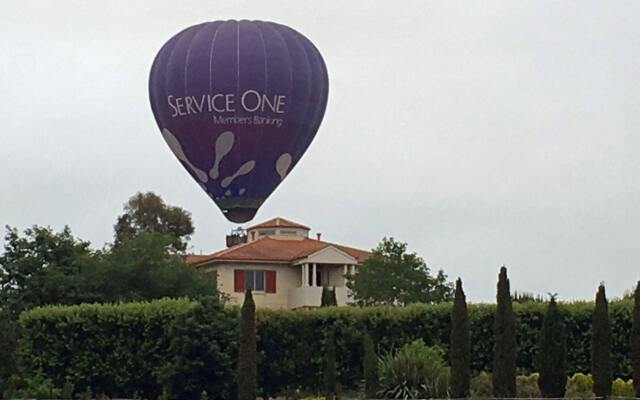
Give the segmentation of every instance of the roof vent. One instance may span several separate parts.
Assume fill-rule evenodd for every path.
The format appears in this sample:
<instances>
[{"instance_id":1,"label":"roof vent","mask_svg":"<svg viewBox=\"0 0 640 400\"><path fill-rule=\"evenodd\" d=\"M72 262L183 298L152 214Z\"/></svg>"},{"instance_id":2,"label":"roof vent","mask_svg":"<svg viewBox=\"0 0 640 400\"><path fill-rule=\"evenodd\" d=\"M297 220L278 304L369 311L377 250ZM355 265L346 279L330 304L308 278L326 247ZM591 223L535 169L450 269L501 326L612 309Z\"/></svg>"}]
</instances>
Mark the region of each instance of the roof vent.
<instances>
[{"instance_id":1,"label":"roof vent","mask_svg":"<svg viewBox=\"0 0 640 400\"><path fill-rule=\"evenodd\" d=\"M321 235L323 234L319 233L316 233L317 239L319 242L321 239Z\"/></svg>"}]
</instances>

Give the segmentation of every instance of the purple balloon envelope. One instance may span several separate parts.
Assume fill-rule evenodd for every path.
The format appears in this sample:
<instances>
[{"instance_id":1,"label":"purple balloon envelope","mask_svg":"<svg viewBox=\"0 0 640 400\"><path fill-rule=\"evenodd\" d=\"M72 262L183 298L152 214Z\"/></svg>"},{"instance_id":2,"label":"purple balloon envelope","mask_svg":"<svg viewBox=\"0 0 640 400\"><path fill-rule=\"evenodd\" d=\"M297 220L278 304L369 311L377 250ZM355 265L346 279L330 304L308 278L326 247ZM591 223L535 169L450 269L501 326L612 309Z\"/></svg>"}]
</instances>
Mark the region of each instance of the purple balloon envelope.
<instances>
[{"instance_id":1,"label":"purple balloon envelope","mask_svg":"<svg viewBox=\"0 0 640 400\"><path fill-rule=\"evenodd\" d=\"M251 220L261 205L298 162L314 138L323 117L328 97L328 78L324 61L315 46L305 37L291 28L271 22L230 20L209 22L190 27L173 36L158 52L151 69L149 87L152 110L164 138L176 157L231 222L241 223Z\"/></svg>"}]
</instances>

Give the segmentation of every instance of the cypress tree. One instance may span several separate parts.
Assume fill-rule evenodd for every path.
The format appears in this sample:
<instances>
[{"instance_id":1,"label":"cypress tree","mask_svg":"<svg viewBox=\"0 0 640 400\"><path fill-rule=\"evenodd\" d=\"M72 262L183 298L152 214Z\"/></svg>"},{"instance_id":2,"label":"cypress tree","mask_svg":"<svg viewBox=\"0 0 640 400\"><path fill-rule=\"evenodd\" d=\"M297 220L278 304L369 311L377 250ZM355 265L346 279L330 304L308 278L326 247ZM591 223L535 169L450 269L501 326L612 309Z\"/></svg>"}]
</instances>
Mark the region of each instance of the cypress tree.
<instances>
[{"instance_id":1,"label":"cypress tree","mask_svg":"<svg viewBox=\"0 0 640 400\"><path fill-rule=\"evenodd\" d=\"M378 377L378 361L375 353L373 341L369 333L365 333L363 337L363 368L365 396L367 398L376 398L379 386Z\"/></svg>"},{"instance_id":2,"label":"cypress tree","mask_svg":"<svg viewBox=\"0 0 640 400\"><path fill-rule=\"evenodd\" d=\"M320 306L322 307L326 307L329 306L329 297L328 288L325 286L323 286L321 296L321 302Z\"/></svg>"},{"instance_id":3,"label":"cypress tree","mask_svg":"<svg viewBox=\"0 0 640 400\"><path fill-rule=\"evenodd\" d=\"M238 400L255 400L257 389L256 378L257 380L256 351L256 331L255 304L252 295L251 290L246 290L244 302L241 309L240 330L238 361Z\"/></svg>"},{"instance_id":4,"label":"cypress tree","mask_svg":"<svg viewBox=\"0 0 640 400\"><path fill-rule=\"evenodd\" d=\"M325 286L322 290L321 301L321 307L332 306L337 306L337 301L335 292L335 288L330 288Z\"/></svg>"},{"instance_id":5,"label":"cypress tree","mask_svg":"<svg viewBox=\"0 0 640 400\"><path fill-rule=\"evenodd\" d=\"M635 390L635 396L640 398L640 281L638 281L636 289L635 288L634 298L633 317L631 337L631 358L633 370L633 379Z\"/></svg>"},{"instance_id":6,"label":"cypress tree","mask_svg":"<svg viewBox=\"0 0 640 400\"><path fill-rule=\"evenodd\" d=\"M325 400L332 400L336 399L337 385L336 356L335 340L333 328L330 328L325 339L325 345L324 368L323 377L325 393Z\"/></svg>"},{"instance_id":7,"label":"cypress tree","mask_svg":"<svg viewBox=\"0 0 640 400\"><path fill-rule=\"evenodd\" d=\"M611 354L611 330L608 313L608 306L604 284L600 284L596 297L595 306L592 323L591 358L591 365L593 380L593 391L597 397L608 397L611 393L612 377Z\"/></svg>"},{"instance_id":8,"label":"cypress tree","mask_svg":"<svg viewBox=\"0 0 640 400\"><path fill-rule=\"evenodd\" d=\"M468 314L465 294L462 287L462 282L459 277L456 282L454 301L451 316L451 328L450 349L449 353L451 368L451 398L464 398L469 397L470 377L470 340Z\"/></svg>"},{"instance_id":9,"label":"cypress tree","mask_svg":"<svg viewBox=\"0 0 640 400\"><path fill-rule=\"evenodd\" d=\"M555 295L552 295L546 311L540 336L539 351L536 358L536 366L539 373L538 385L543 397L550 398L563 398L565 394L565 390L567 378L566 373L566 333L564 321L555 299Z\"/></svg>"},{"instance_id":10,"label":"cypress tree","mask_svg":"<svg viewBox=\"0 0 640 400\"><path fill-rule=\"evenodd\" d=\"M503 265L500 270L499 279L497 286L497 304L494 322L494 353L492 383L493 383L493 393L494 397L501 397L512 398L516 396L516 347L515 316L513 312L511 295L510 294L510 284L507 275L507 269Z\"/></svg>"}]
</instances>

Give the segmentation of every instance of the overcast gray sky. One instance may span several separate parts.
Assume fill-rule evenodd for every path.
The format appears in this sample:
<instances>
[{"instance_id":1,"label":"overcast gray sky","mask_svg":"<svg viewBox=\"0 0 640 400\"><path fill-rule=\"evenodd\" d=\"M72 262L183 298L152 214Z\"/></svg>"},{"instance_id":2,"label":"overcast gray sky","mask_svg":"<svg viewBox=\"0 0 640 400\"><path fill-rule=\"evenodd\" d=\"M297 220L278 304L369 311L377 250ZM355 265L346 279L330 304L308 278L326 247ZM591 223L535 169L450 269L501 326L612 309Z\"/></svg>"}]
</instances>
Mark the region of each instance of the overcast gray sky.
<instances>
[{"instance_id":1,"label":"overcast gray sky","mask_svg":"<svg viewBox=\"0 0 640 400\"><path fill-rule=\"evenodd\" d=\"M324 122L304 158L262 207L254 222L277 216L293 219L323 233L323 239L364 248L374 247L384 235L405 241L435 269L443 268L451 278L462 276L469 297L476 301L493 299L498 266L507 264L513 289L539 293L558 292L562 299L592 298L599 281L605 281L610 295L619 296L640 278L640 65L640 2L568 1L561 2L339 1L83 1L5 1L0 10L0 223L23 228L32 225L71 226L75 234L99 247L112 239L112 226L126 199L137 191L153 191L193 213L196 230L192 243L194 252L221 249L225 235L233 226L180 166L161 137L150 110L147 89L148 74L154 55L169 37L186 26L215 19L267 19L288 25L308 36L322 52L329 71L330 95Z\"/></svg>"}]
</instances>

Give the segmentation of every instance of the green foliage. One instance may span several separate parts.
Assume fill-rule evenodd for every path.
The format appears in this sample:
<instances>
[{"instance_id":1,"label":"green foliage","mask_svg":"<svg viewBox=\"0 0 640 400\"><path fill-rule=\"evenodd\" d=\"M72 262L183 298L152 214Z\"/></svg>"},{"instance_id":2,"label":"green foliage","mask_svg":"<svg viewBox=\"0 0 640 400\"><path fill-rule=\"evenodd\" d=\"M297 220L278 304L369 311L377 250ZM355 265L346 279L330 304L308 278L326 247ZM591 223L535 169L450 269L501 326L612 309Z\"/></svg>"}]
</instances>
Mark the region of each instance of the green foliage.
<instances>
[{"instance_id":1,"label":"green foliage","mask_svg":"<svg viewBox=\"0 0 640 400\"><path fill-rule=\"evenodd\" d=\"M632 322L632 330L630 336L631 357L633 374L633 380L635 388L635 397L640 397L640 280L637 284L634 294L634 302Z\"/></svg>"},{"instance_id":2,"label":"green foliage","mask_svg":"<svg viewBox=\"0 0 640 400\"><path fill-rule=\"evenodd\" d=\"M403 346L396 354L390 353L381 357L379 366L381 394L383 398L398 399L442 398L448 396L449 376L450 372L443 359L443 351L437 346L428 347L419 339Z\"/></svg>"},{"instance_id":3,"label":"green foliage","mask_svg":"<svg viewBox=\"0 0 640 400\"><path fill-rule=\"evenodd\" d=\"M593 386L593 380L591 374L576 373L567 380L565 395L568 398L587 399L592 399L595 395L592 390Z\"/></svg>"},{"instance_id":4,"label":"green foliage","mask_svg":"<svg viewBox=\"0 0 640 400\"><path fill-rule=\"evenodd\" d=\"M597 397L608 397L611 393L612 372L611 363L611 348L612 336L608 310L608 305L604 285L601 284L596 295L595 307L593 315L591 350L591 368L593 379L593 390Z\"/></svg>"},{"instance_id":5,"label":"green foliage","mask_svg":"<svg viewBox=\"0 0 640 400\"><path fill-rule=\"evenodd\" d=\"M545 301L543 297L529 292L522 292L514 291L512 298L513 303L524 303L533 302L544 303Z\"/></svg>"},{"instance_id":6,"label":"green foliage","mask_svg":"<svg viewBox=\"0 0 640 400\"><path fill-rule=\"evenodd\" d=\"M203 393L216 393L218 398L230 399L235 398L235 387L238 338L237 314L225 312L219 302L214 298L204 298L191 312L180 314L171 324L168 334L170 338L170 346L167 353L167 361L157 375L165 397L176 399L196 398Z\"/></svg>"},{"instance_id":7,"label":"green foliage","mask_svg":"<svg viewBox=\"0 0 640 400\"><path fill-rule=\"evenodd\" d=\"M30 375L23 377L13 376L10 380L7 390L4 393L4 398L13 399L13 398L22 399L37 399L70 398L68 397L62 397L62 391L54 385L52 381L44 376L40 371L35 371L34 375Z\"/></svg>"},{"instance_id":8,"label":"green foliage","mask_svg":"<svg viewBox=\"0 0 640 400\"><path fill-rule=\"evenodd\" d=\"M89 247L89 243L80 240L73 236L70 229L66 226L61 233L54 232L51 228L35 226L25 230L22 236L16 228L6 227L4 251L0 258L0 302L3 312L7 312L16 319L19 313L26 309L45 304L75 304L83 300L80 288L82 284L77 277L87 260L93 253Z\"/></svg>"},{"instance_id":9,"label":"green foliage","mask_svg":"<svg viewBox=\"0 0 640 400\"><path fill-rule=\"evenodd\" d=\"M373 340L368 332L363 335L363 365L364 387L365 396L368 398L375 398L379 388L378 371L378 359L375 352Z\"/></svg>"},{"instance_id":10,"label":"green foliage","mask_svg":"<svg viewBox=\"0 0 640 400\"><path fill-rule=\"evenodd\" d=\"M336 297L335 288L328 288L330 287L323 286L322 290L321 301L321 307L333 306L337 306L337 301Z\"/></svg>"},{"instance_id":11,"label":"green foliage","mask_svg":"<svg viewBox=\"0 0 640 400\"><path fill-rule=\"evenodd\" d=\"M456 282L454 300L451 315L451 333L449 353L449 360L451 367L451 396L454 398L461 398L468 397L469 393L470 377L470 343L468 313L465 294L462 287L462 282L460 278Z\"/></svg>"},{"instance_id":12,"label":"green foliage","mask_svg":"<svg viewBox=\"0 0 640 400\"><path fill-rule=\"evenodd\" d=\"M130 198L124 206L124 213L118 217L115 227L114 225L116 246L138 236L144 232L154 232L167 235L171 238L169 247L172 251L179 252L186 250L187 243L194 231L190 213L179 207L166 205L161 197L152 192L142 193L140 192Z\"/></svg>"},{"instance_id":13,"label":"green foliage","mask_svg":"<svg viewBox=\"0 0 640 400\"><path fill-rule=\"evenodd\" d=\"M407 244L396 241L392 238L383 238L378 247L373 250L371 255L364 261L357 274L348 276L347 285L352 292L357 303L361 305L378 305L382 304L403 305L420 302L425 303L432 303L450 300L452 296L452 285L446 281L447 277L441 269L436 276L432 276L430 271L423 259L414 253L407 253Z\"/></svg>"},{"instance_id":14,"label":"green foliage","mask_svg":"<svg viewBox=\"0 0 640 400\"><path fill-rule=\"evenodd\" d=\"M473 398L489 398L493 396L493 389L492 378L491 374L485 371L481 371L478 375L471 380L470 389L472 399Z\"/></svg>"},{"instance_id":15,"label":"green foliage","mask_svg":"<svg viewBox=\"0 0 640 400\"><path fill-rule=\"evenodd\" d=\"M332 327L329 327L326 334L324 348L324 359L323 380L325 399L328 400L334 400L337 396L338 375L336 367L336 356L335 335Z\"/></svg>"},{"instance_id":16,"label":"green foliage","mask_svg":"<svg viewBox=\"0 0 640 400\"><path fill-rule=\"evenodd\" d=\"M86 304L66 307L45 306L21 314L20 321L25 333L20 339L18 352L20 376L30 376L35 371L40 371L57 387L61 387L68 381L73 382L77 390L89 387L96 393L104 393L113 397L129 397L138 390L144 397L158 397L159 387L156 378L157 371L169 360L171 337L169 331L173 320L192 311L196 303L183 299L177 300L159 300L149 303L131 303L115 305Z\"/></svg>"},{"instance_id":17,"label":"green foliage","mask_svg":"<svg viewBox=\"0 0 640 400\"><path fill-rule=\"evenodd\" d=\"M88 288L86 292L95 294L90 300L103 302L122 301L137 301L155 299L165 297L186 297L215 296L217 291L211 278L185 263L183 256L171 254L168 249L172 239L167 235L155 232L143 232L135 237L112 248L102 256L100 262L85 274Z\"/></svg>"},{"instance_id":18,"label":"green foliage","mask_svg":"<svg viewBox=\"0 0 640 400\"><path fill-rule=\"evenodd\" d=\"M516 340L516 330L515 315L513 311L509 280L508 281L506 268L504 266L500 268L499 279L497 286L497 304L494 325L494 339L493 382L494 397L505 397L510 398L516 396L516 359L517 355Z\"/></svg>"},{"instance_id":19,"label":"green foliage","mask_svg":"<svg viewBox=\"0 0 640 400\"><path fill-rule=\"evenodd\" d=\"M543 396L539 387L539 380L540 376L537 372L529 375L520 375L516 377L516 394L518 398L539 398ZM563 393L564 391L564 385L563 387Z\"/></svg>"},{"instance_id":20,"label":"green foliage","mask_svg":"<svg viewBox=\"0 0 640 400\"><path fill-rule=\"evenodd\" d=\"M635 397L635 393L633 381L631 379L627 381L620 378L616 378L612 383L611 392L612 396L622 397L626 397L630 398Z\"/></svg>"},{"instance_id":21,"label":"green foliage","mask_svg":"<svg viewBox=\"0 0 640 400\"><path fill-rule=\"evenodd\" d=\"M186 376L215 376L211 385L220 388L231 386L229 398L234 398L235 386L239 307L228 306L220 311L203 311L201 316L193 316L197 303L185 300L162 300L153 302L102 306L44 307L24 314L26 332L19 346L27 351L20 352L19 361L23 372L36 371L42 366L43 373L59 388L64 382L68 372L78 391L85 390L88 382L96 384L96 393L119 394L100 387L116 388L114 381L122 382L122 395L130 396L137 389L142 397L158 396L170 384L167 364L175 364L174 374L176 385ZM331 307L301 310L277 310L259 309L257 313L258 385L262 393L275 397L300 390L306 393L323 393L322 377L324 353L318 334L330 326L334 327L338 380L345 392L358 390L363 378L363 332L369 332L377 349L397 349L420 338L429 346L438 345L446 351L450 342L452 303L430 305L416 304L404 307L383 306L362 308L354 307ZM567 329L567 374L590 369L590 327L594 303L558 303ZM538 351L540 332L546 308L542 302L513 305L517 319L518 367L522 374L535 372L533 360ZM492 328L496 306L489 304L468 304L468 315L471 341L471 366L474 374L491 368L493 343ZM609 305L613 329L612 353L615 375L628 380L631 376L629 340L632 301L614 301ZM195 399L203 389L211 396L219 390L206 386L193 389ZM214 366L213 371L205 370L203 365ZM225 356L216 356L217 347ZM167 398L187 398L173 395Z\"/></svg>"},{"instance_id":22,"label":"green foliage","mask_svg":"<svg viewBox=\"0 0 640 400\"><path fill-rule=\"evenodd\" d=\"M246 290L244 302L241 310L240 323L240 333L238 357L238 400L255 400L257 391L256 382L257 369L256 326L255 304L253 299L251 290Z\"/></svg>"},{"instance_id":23,"label":"green foliage","mask_svg":"<svg viewBox=\"0 0 640 400\"><path fill-rule=\"evenodd\" d=\"M539 382L539 386L542 396L553 398L562 398L564 395L567 377L566 370L566 335L564 322L555 299L555 296L551 296L544 319L543 326L540 335L540 345L536 360L536 365L540 375Z\"/></svg>"}]
</instances>

